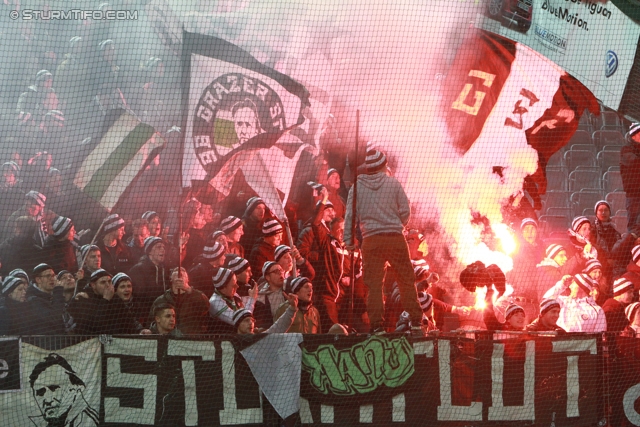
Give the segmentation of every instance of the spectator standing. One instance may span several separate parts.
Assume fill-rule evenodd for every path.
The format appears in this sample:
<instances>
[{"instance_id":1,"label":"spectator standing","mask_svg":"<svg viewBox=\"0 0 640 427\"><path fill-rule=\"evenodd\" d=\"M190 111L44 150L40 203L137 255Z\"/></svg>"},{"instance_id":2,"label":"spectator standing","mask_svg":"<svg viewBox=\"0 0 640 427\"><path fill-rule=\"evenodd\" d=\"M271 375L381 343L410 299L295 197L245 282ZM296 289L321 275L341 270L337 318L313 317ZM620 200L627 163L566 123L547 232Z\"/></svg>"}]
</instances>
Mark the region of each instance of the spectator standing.
<instances>
[{"instance_id":1,"label":"spectator standing","mask_svg":"<svg viewBox=\"0 0 640 427\"><path fill-rule=\"evenodd\" d=\"M175 326L177 325L175 308L169 305L157 305L153 315L153 322L150 329L151 334L155 334L173 337L176 338L183 337L182 332Z\"/></svg>"},{"instance_id":2,"label":"spectator standing","mask_svg":"<svg viewBox=\"0 0 640 427\"><path fill-rule=\"evenodd\" d=\"M286 295L289 306L279 318L274 322L272 326L261 332L264 333L285 333L290 327L297 312L297 305L298 303L297 296L293 294ZM233 313L234 328L238 334L254 334L255 319L252 312L244 308Z\"/></svg>"},{"instance_id":3,"label":"spectator standing","mask_svg":"<svg viewBox=\"0 0 640 427\"><path fill-rule=\"evenodd\" d=\"M127 243L131 256L132 263L134 264L140 261L140 260L144 254L144 242L146 238L151 236L149 229L149 224L147 220L143 219L136 219L132 225L132 235L130 239Z\"/></svg>"},{"instance_id":4,"label":"spectator standing","mask_svg":"<svg viewBox=\"0 0 640 427\"><path fill-rule=\"evenodd\" d=\"M260 272L265 262L270 261L274 261L275 249L277 246L281 244L283 235L283 227L276 219L269 219L264 222L262 226L262 233L263 237L256 242L251 250L250 255L248 259L253 270Z\"/></svg>"},{"instance_id":5,"label":"spectator standing","mask_svg":"<svg viewBox=\"0 0 640 427\"><path fill-rule=\"evenodd\" d=\"M166 253L166 249L163 239L156 237L148 237L145 241L145 254L137 264L131 268L129 275L136 288L137 297L139 297L142 309L148 311L156 298L164 293L170 286L169 268L166 267L164 263Z\"/></svg>"},{"instance_id":6,"label":"spectator standing","mask_svg":"<svg viewBox=\"0 0 640 427\"><path fill-rule=\"evenodd\" d=\"M135 322L135 330L143 334L144 326L148 321L148 313L141 310L141 306L138 300L134 300L133 289L133 284L130 277L123 273L119 273L112 277L113 287L114 285L115 296L121 300L127 312L125 318L132 317Z\"/></svg>"},{"instance_id":7,"label":"spectator standing","mask_svg":"<svg viewBox=\"0 0 640 427\"><path fill-rule=\"evenodd\" d=\"M233 315L235 311L244 308L253 313L256 300L257 292L257 288L253 289L249 297L245 306L241 298L236 292L238 287L235 275L231 270L224 268L219 268L213 279L215 290L209 301L209 314L213 320L212 327L214 333L232 333L234 325Z\"/></svg>"},{"instance_id":8,"label":"spectator standing","mask_svg":"<svg viewBox=\"0 0 640 427\"><path fill-rule=\"evenodd\" d=\"M224 232L227 243L227 252L238 256L244 258L245 254L244 248L240 243L241 239L244 234L244 226L241 219L233 216L230 216L222 220L220 227L221 231Z\"/></svg>"},{"instance_id":9,"label":"spectator standing","mask_svg":"<svg viewBox=\"0 0 640 427\"><path fill-rule=\"evenodd\" d=\"M280 305L284 303L285 297L283 292L284 278L284 272L281 266L272 261L267 261L262 268L262 279L264 282L259 289L257 300L255 305L254 316L256 322L256 326L260 329L264 330L269 328L273 323L276 311Z\"/></svg>"},{"instance_id":10,"label":"spectator standing","mask_svg":"<svg viewBox=\"0 0 640 427\"><path fill-rule=\"evenodd\" d=\"M0 299L0 336L7 335L12 335L16 336L25 335L29 332L24 318L27 287L27 282L23 279L18 277L8 276L3 279L1 289L2 299Z\"/></svg>"},{"instance_id":11,"label":"spectator standing","mask_svg":"<svg viewBox=\"0 0 640 427\"><path fill-rule=\"evenodd\" d=\"M214 289L212 278L215 274L218 268L223 266L225 258L224 247L219 243L217 242L211 246L205 246L202 254L199 258L199 263L190 269L188 274L191 279L192 286L203 293L209 298L214 293L215 287Z\"/></svg>"},{"instance_id":12,"label":"spectator standing","mask_svg":"<svg viewBox=\"0 0 640 427\"><path fill-rule=\"evenodd\" d=\"M291 277L294 268L296 268L296 277L306 277L310 280L313 280L315 276L315 270L307 260L302 257L295 246L292 248L286 245L278 245L274 252L274 261L282 267L285 273L285 278Z\"/></svg>"},{"instance_id":13,"label":"spectator standing","mask_svg":"<svg viewBox=\"0 0 640 427\"><path fill-rule=\"evenodd\" d=\"M10 271L17 268L23 268L31 271L40 261L40 254L41 248L37 246L33 239L34 233L36 233L37 224L31 217L25 216L20 216L14 222L14 229L11 234L0 246L0 275L5 276Z\"/></svg>"},{"instance_id":14,"label":"spectator standing","mask_svg":"<svg viewBox=\"0 0 640 427\"><path fill-rule=\"evenodd\" d=\"M626 135L626 145L623 146L620 152L620 170L623 183L623 188L626 194L626 204L628 219L628 231L630 232L640 225L640 123L635 122L631 125Z\"/></svg>"},{"instance_id":15,"label":"spectator standing","mask_svg":"<svg viewBox=\"0 0 640 427\"><path fill-rule=\"evenodd\" d=\"M100 249L102 260L102 268L113 275L119 272L128 272L132 264L131 255L127 246L122 241L125 231L125 221L117 214L111 214L103 221L103 237L98 241L97 245Z\"/></svg>"},{"instance_id":16,"label":"spectator standing","mask_svg":"<svg viewBox=\"0 0 640 427\"><path fill-rule=\"evenodd\" d=\"M551 332L563 333L567 332L556 324L560 315L561 305L556 299L543 299L540 303L540 314L532 323L526 326L525 330L529 332Z\"/></svg>"},{"instance_id":17,"label":"spectator standing","mask_svg":"<svg viewBox=\"0 0 640 427\"><path fill-rule=\"evenodd\" d=\"M170 278L171 282L171 287L155 300L152 306L150 317L153 318L156 307L160 305L170 305L174 307L176 315L176 326L184 335L203 334L207 333L207 326L209 307L209 299L203 293L189 285L189 277L185 269L180 269L176 268L172 270Z\"/></svg>"},{"instance_id":18,"label":"spectator standing","mask_svg":"<svg viewBox=\"0 0 640 427\"><path fill-rule=\"evenodd\" d=\"M607 330L611 332L621 332L627 327L629 323L624 311L627 305L633 302L634 292L633 283L624 278L620 278L614 281L613 297L608 299L602 306L604 312L606 317L607 326Z\"/></svg>"},{"instance_id":19,"label":"spectator standing","mask_svg":"<svg viewBox=\"0 0 640 427\"><path fill-rule=\"evenodd\" d=\"M26 327L30 335L64 335L66 328L64 320L65 312L65 306L64 291L62 286L57 286L55 272L51 267L45 264L39 264L33 270L33 282L27 289L27 303L24 319Z\"/></svg>"},{"instance_id":20,"label":"spectator standing","mask_svg":"<svg viewBox=\"0 0 640 427\"><path fill-rule=\"evenodd\" d=\"M313 290L313 286L310 280L305 277L299 277L293 278L291 277L285 280L285 292L288 294L296 294L298 302L298 309L294 318L293 322L286 332L292 333L315 334L321 333L322 330L321 325L320 314L312 302ZM279 318L291 307L290 303L287 299L276 311L274 318L276 323Z\"/></svg>"},{"instance_id":21,"label":"spectator standing","mask_svg":"<svg viewBox=\"0 0 640 427\"><path fill-rule=\"evenodd\" d=\"M406 242L403 234L404 226L408 223L410 215L409 201L401 185L395 178L386 175L387 160L385 155L377 150L369 150L365 160L367 173L358 177L357 211L354 212L353 186L349 193L345 223L350 225L353 214L360 226L363 238L362 245L364 281L369 290L368 309L372 331L383 331L384 320L383 316L384 308L382 289L385 262L387 262L396 270L403 309L409 313L412 324L412 334L422 335L421 321L422 315L414 283L414 274ZM345 242L351 250L355 244L355 237L351 233L351 227L345 227Z\"/></svg>"},{"instance_id":22,"label":"spectator standing","mask_svg":"<svg viewBox=\"0 0 640 427\"><path fill-rule=\"evenodd\" d=\"M42 253L42 259L56 271L64 270L71 271L77 271L78 264L76 257L76 250L73 243L76 235L76 231L73 223L70 218L59 216L53 221L52 228L53 234L46 237Z\"/></svg>"},{"instance_id":23,"label":"spectator standing","mask_svg":"<svg viewBox=\"0 0 640 427\"><path fill-rule=\"evenodd\" d=\"M252 197L247 201L245 211L242 218L243 224L243 230L244 234L240 240L240 243L244 248L245 253L250 253L257 240L262 237L262 226L266 216L267 208L263 200L259 197Z\"/></svg>"},{"instance_id":24,"label":"spectator standing","mask_svg":"<svg viewBox=\"0 0 640 427\"><path fill-rule=\"evenodd\" d=\"M639 292L640 288L640 244L632 248L631 254L631 262L628 264L627 269L623 276L626 279L633 283L634 289Z\"/></svg>"},{"instance_id":25,"label":"spectator standing","mask_svg":"<svg viewBox=\"0 0 640 427\"><path fill-rule=\"evenodd\" d=\"M568 332L584 332L589 333L604 332L607 330L607 326L605 314L601 307L597 305L591 296L591 292L596 284L587 274L578 274L574 276L565 276L555 285L545 293L544 298L551 298L555 299L559 302L561 307L558 325ZM568 288L571 293L567 296L561 294Z\"/></svg>"},{"instance_id":26,"label":"spectator standing","mask_svg":"<svg viewBox=\"0 0 640 427\"><path fill-rule=\"evenodd\" d=\"M334 207L335 215L336 217L345 218L345 202L339 194L341 186L341 178L339 172L334 168L330 168L327 172L327 183L326 187L328 192L328 199Z\"/></svg>"},{"instance_id":27,"label":"spectator standing","mask_svg":"<svg viewBox=\"0 0 640 427\"><path fill-rule=\"evenodd\" d=\"M245 300L249 295L251 289L258 285L252 277L252 271L250 266L248 260L240 257L229 257L225 262L225 267L231 270L236 276L238 287L238 295Z\"/></svg>"}]
</instances>

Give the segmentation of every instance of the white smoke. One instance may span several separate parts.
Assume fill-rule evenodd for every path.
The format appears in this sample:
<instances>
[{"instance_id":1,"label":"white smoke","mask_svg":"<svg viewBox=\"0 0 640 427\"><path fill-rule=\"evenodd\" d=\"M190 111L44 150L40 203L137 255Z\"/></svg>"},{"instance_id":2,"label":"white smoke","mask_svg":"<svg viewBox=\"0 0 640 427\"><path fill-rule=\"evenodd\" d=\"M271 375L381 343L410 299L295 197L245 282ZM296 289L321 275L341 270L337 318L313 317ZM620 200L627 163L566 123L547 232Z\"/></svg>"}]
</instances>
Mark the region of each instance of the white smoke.
<instances>
[{"instance_id":1,"label":"white smoke","mask_svg":"<svg viewBox=\"0 0 640 427\"><path fill-rule=\"evenodd\" d=\"M492 250L482 242L482 225L472 225L472 212L487 218L496 235L504 235L506 227L502 224L501 205L521 188L523 178L536 170L537 154L523 141L493 141L475 145L462 157L452 148L442 112L451 106L441 105L441 93L448 90L459 92L461 88L443 87L443 78L469 28L483 11L483 2L453 2L449 0L397 1L326 0L321 2L286 1L272 2L262 1L242 2L242 7L228 8L232 12L216 14L218 21L228 23L210 31L244 47L259 59L302 82L314 93L322 92L330 94L330 103L313 100L312 111L316 118L331 111L336 118L341 145L331 147L345 153L352 150L355 133L355 109L361 110L360 141L373 141L389 155L395 176L402 182L414 208L412 227L433 227L428 241L435 258L452 257L441 265L448 268L451 281L457 281L457 274L465 264L480 260L488 264L495 263L505 270L511 269L511 259L501 252ZM502 178L492 172L493 165L505 167Z\"/></svg>"}]
</instances>

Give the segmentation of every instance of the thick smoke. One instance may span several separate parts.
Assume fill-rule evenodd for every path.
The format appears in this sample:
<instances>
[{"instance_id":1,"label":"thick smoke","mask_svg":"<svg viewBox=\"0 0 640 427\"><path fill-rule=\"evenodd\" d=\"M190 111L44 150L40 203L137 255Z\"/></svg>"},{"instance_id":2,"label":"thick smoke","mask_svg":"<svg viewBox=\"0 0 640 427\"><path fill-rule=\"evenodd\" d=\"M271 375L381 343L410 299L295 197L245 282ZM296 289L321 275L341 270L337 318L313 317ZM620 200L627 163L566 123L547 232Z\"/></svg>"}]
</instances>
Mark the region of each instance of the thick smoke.
<instances>
[{"instance_id":1,"label":"thick smoke","mask_svg":"<svg viewBox=\"0 0 640 427\"><path fill-rule=\"evenodd\" d=\"M464 38L476 19L481 19L482 4L443 1L402 1L396 2L326 1L314 5L300 2L253 2L226 14L217 14L223 22L232 23L227 30L216 30L217 34L241 45L261 60L298 79L310 89L313 100L312 111L315 118L330 111L336 119L327 124L329 138L325 138L324 149L353 157L356 108L361 111L360 134L361 148L366 141L388 152L393 173L403 184L413 205L412 227L427 230L432 258L445 261L436 267L454 282L464 265L480 259L487 264L496 263L506 271L513 266L508 256L483 242L488 228L498 238L506 233L500 209L507 199L521 189L522 179L536 169L537 155L524 141L493 141L476 144L463 157L452 148L442 113L450 106L440 104L443 92L461 90L444 86L444 78L458 48L473 48L463 44ZM502 176L493 173L493 166L503 166Z\"/></svg>"}]
</instances>

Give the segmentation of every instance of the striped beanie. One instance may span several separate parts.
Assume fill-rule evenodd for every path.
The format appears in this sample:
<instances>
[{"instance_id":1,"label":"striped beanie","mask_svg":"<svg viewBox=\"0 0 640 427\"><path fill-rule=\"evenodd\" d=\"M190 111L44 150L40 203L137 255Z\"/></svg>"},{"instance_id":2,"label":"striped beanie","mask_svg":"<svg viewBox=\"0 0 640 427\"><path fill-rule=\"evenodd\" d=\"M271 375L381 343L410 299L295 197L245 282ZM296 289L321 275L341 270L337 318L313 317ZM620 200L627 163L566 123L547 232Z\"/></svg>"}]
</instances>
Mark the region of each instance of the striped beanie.
<instances>
[{"instance_id":1,"label":"striped beanie","mask_svg":"<svg viewBox=\"0 0 640 427\"><path fill-rule=\"evenodd\" d=\"M263 223L262 230L262 232L264 237L268 237L273 236L283 231L283 227L282 226L277 220L273 219L269 219Z\"/></svg>"},{"instance_id":2,"label":"striped beanie","mask_svg":"<svg viewBox=\"0 0 640 427\"><path fill-rule=\"evenodd\" d=\"M560 252L565 250L566 249L562 246L557 244L552 244L547 247L547 248L545 252L547 258L552 259L554 259Z\"/></svg>"},{"instance_id":3,"label":"striped beanie","mask_svg":"<svg viewBox=\"0 0 640 427\"><path fill-rule=\"evenodd\" d=\"M427 265L418 265L414 267L414 274L416 278L417 280L421 275L429 273L429 266Z\"/></svg>"},{"instance_id":4,"label":"striped beanie","mask_svg":"<svg viewBox=\"0 0 640 427\"><path fill-rule=\"evenodd\" d=\"M313 181L308 181L307 184L308 185L313 189L317 191L318 193L321 192L324 187L323 185Z\"/></svg>"},{"instance_id":5,"label":"striped beanie","mask_svg":"<svg viewBox=\"0 0 640 427\"><path fill-rule=\"evenodd\" d=\"M265 277L268 273L270 268L276 265L276 262L270 261L266 261L268 262L265 262L262 268L262 276Z\"/></svg>"},{"instance_id":6,"label":"striped beanie","mask_svg":"<svg viewBox=\"0 0 640 427\"><path fill-rule=\"evenodd\" d=\"M639 260L640 262L640 245L636 245L638 246L633 247L631 251L632 255L632 259L634 263L638 263Z\"/></svg>"},{"instance_id":7,"label":"striped beanie","mask_svg":"<svg viewBox=\"0 0 640 427\"><path fill-rule=\"evenodd\" d=\"M601 271L603 267L601 263L598 259L594 258L592 258L587 261L583 270L583 273L588 274L589 274L595 270L600 269Z\"/></svg>"},{"instance_id":8,"label":"striped beanie","mask_svg":"<svg viewBox=\"0 0 640 427\"><path fill-rule=\"evenodd\" d=\"M423 312L425 312L425 313L431 309L433 298L429 293L423 292L419 292L417 293L418 301Z\"/></svg>"},{"instance_id":9,"label":"striped beanie","mask_svg":"<svg viewBox=\"0 0 640 427\"><path fill-rule=\"evenodd\" d=\"M634 318L637 313L639 308L640 308L640 303L638 302L634 302L630 304L625 308L625 314L629 322L633 322Z\"/></svg>"},{"instance_id":10,"label":"striped beanie","mask_svg":"<svg viewBox=\"0 0 640 427\"><path fill-rule=\"evenodd\" d=\"M158 244L164 243L164 242L161 238L153 236L152 236L145 238L144 244L144 248L145 254L149 255L149 254L153 248L154 247Z\"/></svg>"},{"instance_id":11,"label":"striped beanie","mask_svg":"<svg viewBox=\"0 0 640 427\"><path fill-rule=\"evenodd\" d=\"M239 257L234 257L227 262L226 268L227 268L237 275L241 274L249 268L249 262L245 258Z\"/></svg>"},{"instance_id":12,"label":"striped beanie","mask_svg":"<svg viewBox=\"0 0 640 427\"><path fill-rule=\"evenodd\" d=\"M95 245L85 244L80 248L80 252L81 256L83 259L88 256L87 255L87 254L92 251L100 251L99 247Z\"/></svg>"},{"instance_id":13,"label":"striped beanie","mask_svg":"<svg viewBox=\"0 0 640 427\"><path fill-rule=\"evenodd\" d=\"M538 226L538 224L536 220L532 218L524 218L521 223L520 228L520 230L523 230L525 226L530 225L532 225L537 228Z\"/></svg>"},{"instance_id":14,"label":"striped beanie","mask_svg":"<svg viewBox=\"0 0 640 427\"><path fill-rule=\"evenodd\" d=\"M152 219L158 217L159 219L159 215L154 211L147 211L142 214L141 218L150 222Z\"/></svg>"},{"instance_id":15,"label":"striped beanie","mask_svg":"<svg viewBox=\"0 0 640 427\"><path fill-rule=\"evenodd\" d=\"M632 291L634 290L634 286L632 282L622 276L614 281L613 287L614 297L619 296L625 293L630 290Z\"/></svg>"},{"instance_id":16,"label":"striped beanie","mask_svg":"<svg viewBox=\"0 0 640 427\"><path fill-rule=\"evenodd\" d=\"M62 280L63 277L67 274L73 274L67 270L65 270L63 269L57 273L56 278L58 281Z\"/></svg>"},{"instance_id":17,"label":"striped beanie","mask_svg":"<svg viewBox=\"0 0 640 427\"><path fill-rule=\"evenodd\" d=\"M93 282L98 280L103 277L107 276L109 277L113 277L113 275L103 269L98 269L92 273L90 277L90 282Z\"/></svg>"},{"instance_id":18,"label":"striped beanie","mask_svg":"<svg viewBox=\"0 0 640 427\"><path fill-rule=\"evenodd\" d=\"M507 320L513 315L518 312L522 312L524 315L524 309L520 306L516 304L509 304L505 312L505 320Z\"/></svg>"},{"instance_id":19,"label":"striped beanie","mask_svg":"<svg viewBox=\"0 0 640 427\"><path fill-rule=\"evenodd\" d=\"M103 225L104 232L107 233L118 229L124 227L125 223L124 219L123 219L117 214L111 214L105 218Z\"/></svg>"},{"instance_id":20,"label":"striped beanie","mask_svg":"<svg viewBox=\"0 0 640 427\"><path fill-rule=\"evenodd\" d=\"M50 110L45 114L44 118L45 120L61 122L64 122L65 118L64 119L64 114L62 111L56 110Z\"/></svg>"},{"instance_id":21,"label":"striped beanie","mask_svg":"<svg viewBox=\"0 0 640 427\"><path fill-rule=\"evenodd\" d=\"M241 309L234 311L232 318L233 323L236 328L238 327L241 322L245 319L249 317L253 317L252 312L245 308L241 308Z\"/></svg>"},{"instance_id":22,"label":"striped beanie","mask_svg":"<svg viewBox=\"0 0 640 427\"><path fill-rule=\"evenodd\" d=\"M20 171L20 167L19 166L16 162L12 161L10 161L3 163L2 168L3 169L9 169L13 170L16 174Z\"/></svg>"},{"instance_id":23,"label":"striped beanie","mask_svg":"<svg viewBox=\"0 0 640 427\"><path fill-rule=\"evenodd\" d=\"M220 228L225 234L228 234L234 231L242 225L242 220L234 216L228 216L228 217L224 219L221 223Z\"/></svg>"},{"instance_id":24,"label":"striped beanie","mask_svg":"<svg viewBox=\"0 0 640 427\"><path fill-rule=\"evenodd\" d=\"M218 289L224 287L229 281L231 277L234 273L230 270L226 268L219 268L214 275L212 279L215 288Z\"/></svg>"},{"instance_id":25,"label":"striped beanie","mask_svg":"<svg viewBox=\"0 0 640 427\"><path fill-rule=\"evenodd\" d=\"M19 277L8 276L6 277L5 277L2 283L2 289L1 293L6 296L7 295L11 293L16 288L25 281L23 279Z\"/></svg>"},{"instance_id":26,"label":"striped beanie","mask_svg":"<svg viewBox=\"0 0 640 427\"><path fill-rule=\"evenodd\" d=\"M46 200L46 196L34 190L30 190L25 196L26 198L31 199L41 207L44 208Z\"/></svg>"},{"instance_id":27,"label":"striped beanie","mask_svg":"<svg viewBox=\"0 0 640 427\"><path fill-rule=\"evenodd\" d=\"M219 238L225 235L225 234L222 230L218 230L209 235L207 239L207 244L208 246L212 246L217 242Z\"/></svg>"},{"instance_id":28,"label":"striped beanie","mask_svg":"<svg viewBox=\"0 0 640 427\"><path fill-rule=\"evenodd\" d=\"M127 275L121 272L116 274L116 275L112 277L112 282L114 286L115 289L117 289L120 283L124 281L128 281L132 282L131 278Z\"/></svg>"},{"instance_id":29,"label":"striped beanie","mask_svg":"<svg viewBox=\"0 0 640 427\"><path fill-rule=\"evenodd\" d=\"M596 203L594 207L594 213L598 214L597 213L598 207L601 205L606 205L611 213L611 205L605 200L601 200L597 202Z\"/></svg>"},{"instance_id":30,"label":"striped beanie","mask_svg":"<svg viewBox=\"0 0 640 427\"><path fill-rule=\"evenodd\" d=\"M577 233L582 226L586 223L590 223L589 219L587 217L583 216L579 216L573 219L571 226L571 230L575 233Z\"/></svg>"},{"instance_id":31,"label":"striped beanie","mask_svg":"<svg viewBox=\"0 0 640 427\"><path fill-rule=\"evenodd\" d=\"M328 178L333 174L335 173L339 175L339 172L334 168L330 168L329 170L328 168L327 174L327 178Z\"/></svg>"},{"instance_id":32,"label":"striped beanie","mask_svg":"<svg viewBox=\"0 0 640 427\"><path fill-rule=\"evenodd\" d=\"M225 253L225 247L221 244L219 242L215 242L212 246L205 246L203 250L202 257L208 260L215 260L221 258Z\"/></svg>"},{"instance_id":33,"label":"striped beanie","mask_svg":"<svg viewBox=\"0 0 640 427\"><path fill-rule=\"evenodd\" d=\"M33 275L34 277L39 275L45 271L49 270L53 270L53 269L50 265L43 263L39 263L33 270Z\"/></svg>"},{"instance_id":34,"label":"striped beanie","mask_svg":"<svg viewBox=\"0 0 640 427\"><path fill-rule=\"evenodd\" d=\"M329 209L330 208L334 208L334 207L333 203L328 200L324 203L321 201L323 200L319 200L316 204L316 209L318 209L323 205L323 210Z\"/></svg>"},{"instance_id":35,"label":"striped beanie","mask_svg":"<svg viewBox=\"0 0 640 427\"><path fill-rule=\"evenodd\" d=\"M250 216L255 208L261 204L266 205L263 199L259 197L252 197L247 201L244 216Z\"/></svg>"},{"instance_id":36,"label":"striped beanie","mask_svg":"<svg viewBox=\"0 0 640 427\"><path fill-rule=\"evenodd\" d=\"M291 278L292 277L288 278L285 284L285 292L290 293L296 293L307 283L311 283L309 279L305 277L301 277Z\"/></svg>"},{"instance_id":37,"label":"striped beanie","mask_svg":"<svg viewBox=\"0 0 640 427\"><path fill-rule=\"evenodd\" d=\"M541 301L539 305L540 309L540 315L543 315L550 310L554 308L560 308L560 304L556 299L550 298L546 298Z\"/></svg>"},{"instance_id":38,"label":"striped beanie","mask_svg":"<svg viewBox=\"0 0 640 427\"><path fill-rule=\"evenodd\" d=\"M274 252L274 258L275 262L278 262L286 253L290 253L291 252L291 248L289 246L285 245L281 245L277 246Z\"/></svg>"},{"instance_id":39,"label":"striped beanie","mask_svg":"<svg viewBox=\"0 0 640 427\"><path fill-rule=\"evenodd\" d=\"M640 131L640 123L636 122L635 122L633 123L632 123L627 134L630 139L632 137Z\"/></svg>"},{"instance_id":40,"label":"striped beanie","mask_svg":"<svg viewBox=\"0 0 640 427\"><path fill-rule=\"evenodd\" d=\"M51 72L45 69L38 71L36 75L35 82L37 84L41 82L46 80L48 78L53 78L53 76Z\"/></svg>"},{"instance_id":41,"label":"striped beanie","mask_svg":"<svg viewBox=\"0 0 640 427\"><path fill-rule=\"evenodd\" d=\"M597 284L591 277L583 273L574 275L574 280L581 289L588 295L590 294L592 290Z\"/></svg>"},{"instance_id":42,"label":"striped beanie","mask_svg":"<svg viewBox=\"0 0 640 427\"><path fill-rule=\"evenodd\" d=\"M19 269L15 269L10 272L9 272L8 276L11 276L21 278L28 282L29 282L29 277L25 270L21 269L17 268Z\"/></svg>"},{"instance_id":43,"label":"striped beanie","mask_svg":"<svg viewBox=\"0 0 640 427\"><path fill-rule=\"evenodd\" d=\"M57 238L65 236L71 229L73 226L71 219L63 216L58 216L53 223L52 226L53 235Z\"/></svg>"},{"instance_id":44,"label":"striped beanie","mask_svg":"<svg viewBox=\"0 0 640 427\"><path fill-rule=\"evenodd\" d=\"M385 155L380 151L375 149L367 151L365 161L366 168L368 172L376 171L383 168L387 166L387 160Z\"/></svg>"}]
</instances>

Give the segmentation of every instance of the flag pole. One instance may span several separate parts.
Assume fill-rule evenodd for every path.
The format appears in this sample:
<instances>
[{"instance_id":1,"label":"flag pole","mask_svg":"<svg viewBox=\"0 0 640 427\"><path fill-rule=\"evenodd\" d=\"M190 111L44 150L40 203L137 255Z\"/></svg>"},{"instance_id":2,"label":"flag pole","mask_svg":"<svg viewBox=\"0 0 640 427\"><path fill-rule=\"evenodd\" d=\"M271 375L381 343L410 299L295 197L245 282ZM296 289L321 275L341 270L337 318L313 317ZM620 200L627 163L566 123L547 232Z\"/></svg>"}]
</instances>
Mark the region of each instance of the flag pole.
<instances>
[{"instance_id":1,"label":"flag pole","mask_svg":"<svg viewBox=\"0 0 640 427\"><path fill-rule=\"evenodd\" d=\"M288 219L285 214L284 224L287 235L290 244L290 248L294 246L294 242L292 236ZM297 264L295 259L293 259L293 267L291 273L291 277L296 278L297 276Z\"/></svg>"},{"instance_id":2,"label":"flag pole","mask_svg":"<svg viewBox=\"0 0 640 427\"><path fill-rule=\"evenodd\" d=\"M353 325L354 315L354 302L355 290L354 292L356 275L355 270L355 262L356 260L355 253L357 245L356 234L356 219L357 195L358 165L359 167L358 156L359 124L360 120L360 110L356 110L356 124L355 147L355 165L354 170L355 170L353 182L352 214L350 228L351 226L351 233L354 249L350 255L350 263L351 267L350 276L350 293L349 318L350 324Z\"/></svg>"},{"instance_id":3,"label":"flag pole","mask_svg":"<svg viewBox=\"0 0 640 427\"><path fill-rule=\"evenodd\" d=\"M91 241L89 245L89 246L94 245L97 239L97 238L101 232L104 225L105 220L103 220L94 236ZM79 271L83 269L85 263L87 258L90 251L87 251L87 252L83 257L81 262L79 266Z\"/></svg>"}]
</instances>

